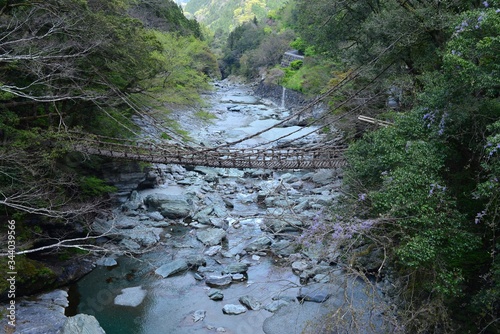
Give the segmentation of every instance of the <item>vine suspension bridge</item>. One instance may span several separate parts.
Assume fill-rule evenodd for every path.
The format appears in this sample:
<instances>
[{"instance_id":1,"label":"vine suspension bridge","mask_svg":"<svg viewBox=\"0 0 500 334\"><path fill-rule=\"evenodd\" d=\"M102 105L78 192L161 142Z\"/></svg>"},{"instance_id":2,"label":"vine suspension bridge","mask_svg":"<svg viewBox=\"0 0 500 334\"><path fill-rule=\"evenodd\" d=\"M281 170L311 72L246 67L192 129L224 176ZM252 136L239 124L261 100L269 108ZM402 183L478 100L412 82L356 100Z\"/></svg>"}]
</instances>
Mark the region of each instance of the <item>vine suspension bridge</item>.
<instances>
[{"instance_id":1,"label":"vine suspension bridge","mask_svg":"<svg viewBox=\"0 0 500 334\"><path fill-rule=\"evenodd\" d=\"M346 147L338 146L322 146L298 148L294 147L282 148L278 147L266 148L233 148L222 146L211 148L202 147L196 148L188 146L165 144L149 141L136 141L120 139L120 142L110 140L104 137L76 135L74 132L71 136L71 149L86 155L96 155L122 159L154 163L175 164L191 166L199 166L229 168L259 168L279 170L288 169L310 169L337 168L346 165L342 155Z\"/></svg>"}]
</instances>

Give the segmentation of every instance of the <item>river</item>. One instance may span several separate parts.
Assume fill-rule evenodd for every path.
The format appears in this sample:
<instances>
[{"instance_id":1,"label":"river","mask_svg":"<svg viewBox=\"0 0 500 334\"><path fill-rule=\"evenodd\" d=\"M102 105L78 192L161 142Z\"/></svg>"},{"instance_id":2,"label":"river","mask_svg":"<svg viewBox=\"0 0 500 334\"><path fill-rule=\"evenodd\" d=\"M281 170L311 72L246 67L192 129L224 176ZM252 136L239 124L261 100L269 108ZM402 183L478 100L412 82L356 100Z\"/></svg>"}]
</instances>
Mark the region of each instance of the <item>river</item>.
<instances>
[{"instance_id":1,"label":"river","mask_svg":"<svg viewBox=\"0 0 500 334\"><path fill-rule=\"evenodd\" d=\"M324 333L387 333L381 294L375 282L363 280L336 262L341 254L325 253L322 245L312 240L296 243L338 198L342 175L340 170L304 171L274 171L221 169L200 167L193 169L173 165L160 165L155 168L163 181L156 187L135 192L132 198L116 209L113 218L98 224L114 223L121 235L114 243L130 250L130 256L111 252L105 259L116 259L116 265L99 266L70 288L67 315L82 313L95 316L107 334L208 333L265 334ZM202 123L186 113L178 115L178 119L198 142L211 146L238 140L275 124L289 115L289 111L279 105L254 97L249 86L225 83L218 84L215 93L207 95L210 107L206 110L218 117L211 123ZM290 126L274 129L237 145L244 147L263 144L292 132L294 139L315 129ZM313 134L300 140L302 145L320 140L320 135ZM139 255L146 247L149 251Z\"/></svg>"}]
</instances>

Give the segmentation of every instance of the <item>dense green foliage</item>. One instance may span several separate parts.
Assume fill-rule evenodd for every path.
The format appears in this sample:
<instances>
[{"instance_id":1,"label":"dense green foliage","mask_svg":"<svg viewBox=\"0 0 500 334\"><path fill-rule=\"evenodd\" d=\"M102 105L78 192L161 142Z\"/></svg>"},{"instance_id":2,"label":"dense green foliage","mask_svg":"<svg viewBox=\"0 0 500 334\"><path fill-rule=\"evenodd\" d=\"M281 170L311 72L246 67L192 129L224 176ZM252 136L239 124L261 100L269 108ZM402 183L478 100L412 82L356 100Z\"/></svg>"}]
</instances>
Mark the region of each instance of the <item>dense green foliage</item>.
<instances>
[{"instance_id":1,"label":"dense green foliage","mask_svg":"<svg viewBox=\"0 0 500 334\"><path fill-rule=\"evenodd\" d=\"M72 151L66 136L66 131L77 130L92 134L114 137L133 137L139 130L132 120L133 115L144 113L168 124L168 113L174 105L200 105L199 94L209 89L209 80L219 76L216 59L201 37L200 27L196 21L185 18L180 7L168 0L54 0L40 1L20 0L16 1L0 1L0 193L0 206L6 216L20 215L16 226L26 240L39 238L45 233L44 226L60 222L84 223L103 207L107 193L115 190L102 179L103 164L106 160L86 157ZM25 248L33 246L33 242L27 242ZM28 226L30 221L37 221L33 226Z\"/></svg>"},{"instance_id":2,"label":"dense green foliage","mask_svg":"<svg viewBox=\"0 0 500 334\"><path fill-rule=\"evenodd\" d=\"M363 113L391 120L395 125L368 132L360 139L352 142L348 153L349 167L346 172L346 185L352 197L360 199L352 203L358 215L381 222L372 235L373 240L390 240L390 248L385 245L403 286L400 300L405 309L399 315L406 328L412 332L474 332L497 333L500 292L497 234L499 230L499 175L500 67L500 7L495 1L476 3L455 1L433 2L372 1L344 2L298 0L296 28L302 39L294 44L303 51L313 45L317 57L335 64L337 73L353 71L358 76L330 99L334 108L358 90L357 97L364 100ZM390 112L385 102L373 96L396 99L398 112ZM346 113L358 104L352 99L339 110Z\"/></svg>"},{"instance_id":3,"label":"dense green foliage","mask_svg":"<svg viewBox=\"0 0 500 334\"><path fill-rule=\"evenodd\" d=\"M430 332L498 333L500 304L499 221L500 129L500 4L496 1L370 1L290 0L282 10L271 12L266 23L243 23L229 35L225 52L225 74L234 73L255 77L267 65L266 80L313 96L330 90L328 101L334 115L343 119L341 125L350 144L345 182L347 197L354 220L360 218L378 222L368 239L384 248L391 267L398 275L399 324L409 332ZM252 57L261 51L270 32L280 36L287 32L290 46L305 55L304 60L283 68L278 57L259 63ZM385 128L368 127L355 121L358 114L384 119L394 124Z\"/></svg>"}]
</instances>

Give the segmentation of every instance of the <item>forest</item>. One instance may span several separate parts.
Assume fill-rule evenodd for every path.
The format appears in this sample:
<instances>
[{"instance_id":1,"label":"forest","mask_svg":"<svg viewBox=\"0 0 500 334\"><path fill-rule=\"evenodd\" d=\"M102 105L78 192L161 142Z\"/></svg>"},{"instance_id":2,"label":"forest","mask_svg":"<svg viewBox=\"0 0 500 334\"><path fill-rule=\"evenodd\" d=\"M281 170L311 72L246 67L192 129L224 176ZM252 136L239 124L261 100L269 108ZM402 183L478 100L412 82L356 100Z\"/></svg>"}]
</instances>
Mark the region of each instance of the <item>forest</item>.
<instances>
[{"instance_id":1,"label":"forest","mask_svg":"<svg viewBox=\"0 0 500 334\"><path fill-rule=\"evenodd\" d=\"M180 7L171 1L151 0L17 0L0 0L0 203L5 223L10 216L23 223L19 228L19 241L28 250L49 224L82 224L105 205L106 194L114 190L100 178L100 159L83 160L66 146L54 144L64 130L73 129L106 136L133 138L138 130L130 118L138 112L154 112L168 120L169 108L180 105L201 105L200 93L209 89L209 81L234 75L294 89L311 98L321 95L331 118L344 135L347 150L342 204L328 212L335 219L318 229L326 246L336 237L335 231L360 219L370 222L371 228L352 231L356 236L383 250L385 267L367 274L375 278L389 274L393 276L398 331L409 333L499 333L500 283L499 239L500 196L500 1L419 0L326 0L254 1L233 10L234 18L219 26L228 15L194 0L187 3L188 20ZM34 274L29 280L50 280L50 273L36 262L19 256L19 262ZM280 66L282 54L293 48L305 57L285 67ZM388 126L370 125L356 120L359 114L387 122ZM208 21L198 24L196 12Z\"/></svg>"}]
</instances>

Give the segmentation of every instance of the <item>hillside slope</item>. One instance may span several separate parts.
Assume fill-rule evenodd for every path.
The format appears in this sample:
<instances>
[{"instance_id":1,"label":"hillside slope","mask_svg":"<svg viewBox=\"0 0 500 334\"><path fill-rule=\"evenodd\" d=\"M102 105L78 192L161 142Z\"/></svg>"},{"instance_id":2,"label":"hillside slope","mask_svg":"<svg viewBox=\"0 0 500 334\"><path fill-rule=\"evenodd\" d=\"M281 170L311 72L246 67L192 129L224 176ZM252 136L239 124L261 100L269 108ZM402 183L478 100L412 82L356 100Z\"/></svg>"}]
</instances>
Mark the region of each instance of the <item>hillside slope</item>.
<instances>
[{"instance_id":1,"label":"hillside slope","mask_svg":"<svg viewBox=\"0 0 500 334\"><path fill-rule=\"evenodd\" d=\"M208 26L213 31L220 30L226 34L242 23L250 21L256 18L260 21L265 18L269 11L278 9L285 4L286 0L190 0L184 8L185 13L187 17L194 17L200 22Z\"/></svg>"}]
</instances>

